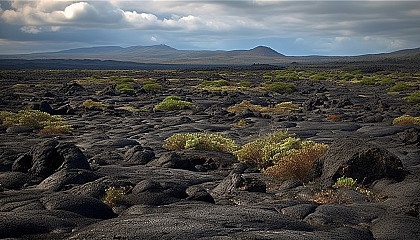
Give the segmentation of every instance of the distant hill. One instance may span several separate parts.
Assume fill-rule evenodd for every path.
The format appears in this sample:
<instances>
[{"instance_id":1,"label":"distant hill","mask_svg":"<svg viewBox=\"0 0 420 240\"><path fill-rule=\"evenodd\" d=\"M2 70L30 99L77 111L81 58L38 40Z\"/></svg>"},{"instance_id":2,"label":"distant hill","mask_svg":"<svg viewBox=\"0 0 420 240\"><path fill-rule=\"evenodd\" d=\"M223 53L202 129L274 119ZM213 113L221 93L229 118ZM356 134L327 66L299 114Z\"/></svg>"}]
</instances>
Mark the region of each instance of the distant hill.
<instances>
[{"instance_id":1,"label":"distant hill","mask_svg":"<svg viewBox=\"0 0 420 240\"><path fill-rule=\"evenodd\" d=\"M109 46L70 49L56 52L49 52L28 54L10 55L0 55L0 59L33 60L41 59L46 60L60 59L61 60L71 59L76 60L96 60L100 62L107 61L128 62L135 63L171 65L205 65L207 66L236 65L269 64L274 65L285 65L293 63L302 64L312 64L342 62L366 62L389 61L413 61L420 62L420 48L402 50L390 53L372 54L357 56L306 56L300 57L286 56L266 46L260 46L247 50L217 51L195 50L179 50L166 45L154 45L152 46L133 46L129 47Z\"/></svg>"}]
</instances>

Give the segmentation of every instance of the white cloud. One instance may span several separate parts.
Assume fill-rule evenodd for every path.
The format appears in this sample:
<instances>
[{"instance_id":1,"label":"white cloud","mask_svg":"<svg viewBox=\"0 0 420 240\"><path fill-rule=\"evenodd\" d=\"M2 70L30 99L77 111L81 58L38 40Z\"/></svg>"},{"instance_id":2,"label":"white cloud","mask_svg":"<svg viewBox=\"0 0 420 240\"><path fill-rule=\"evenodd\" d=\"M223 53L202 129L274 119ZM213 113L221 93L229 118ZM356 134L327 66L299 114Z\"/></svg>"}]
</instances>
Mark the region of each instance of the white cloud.
<instances>
[{"instance_id":1,"label":"white cloud","mask_svg":"<svg viewBox=\"0 0 420 240\"><path fill-rule=\"evenodd\" d=\"M37 34L42 31L41 30L39 27L31 26L24 26L20 28L21 31L27 33L33 34Z\"/></svg>"}]
</instances>

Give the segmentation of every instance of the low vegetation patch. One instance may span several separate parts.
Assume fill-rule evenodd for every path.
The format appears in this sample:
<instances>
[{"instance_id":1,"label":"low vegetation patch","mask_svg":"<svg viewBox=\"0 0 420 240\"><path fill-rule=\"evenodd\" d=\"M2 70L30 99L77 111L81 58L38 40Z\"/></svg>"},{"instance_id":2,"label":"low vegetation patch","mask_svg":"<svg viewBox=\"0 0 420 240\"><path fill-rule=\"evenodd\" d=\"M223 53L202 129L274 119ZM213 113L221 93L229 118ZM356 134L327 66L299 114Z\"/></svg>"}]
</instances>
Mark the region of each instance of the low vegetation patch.
<instances>
[{"instance_id":1,"label":"low vegetation patch","mask_svg":"<svg viewBox=\"0 0 420 240\"><path fill-rule=\"evenodd\" d=\"M230 85L229 81L225 80L220 80L210 81L206 80L202 82L201 82L200 86L205 87L217 87L228 86Z\"/></svg>"},{"instance_id":2,"label":"low vegetation patch","mask_svg":"<svg viewBox=\"0 0 420 240\"><path fill-rule=\"evenodd\" d=\"M85 108L90 109L97 107L95 108L102 108L107 107L110 105L99 102L94 101L90 99L87 100L82 103L82 104Z\"/></svg>"},{"instance_id":3,"label":"low vegetation patch","mask_svg":"<svg viewBox=\"0 0 420 240\"><path fill-rule=\"evenodd\" d=\"M248 109L254 112L267 113L267 112L282 113L289 113L293 111L299 110L301 108L297 105L290 102L285 102L277 104L273 107L264 107L260 105L256 105L244 99L241 103L228 107L227 111L234 113L240 113Z\"/></svg>"},{"instance_id":4,"label":"low vegetation patch","mask_svg":"<svg viewBox=\"0 0 420 240\"><path fill-rule=\"evenodd\" d=\"M218 152L231 153L235 151L238 147L232 139L226 138L219 134L213 133L185 133L183 134L176 134L172 136L165 140L164 148L170 150L182 150L186 149L191 150L196 150L213 151Z\"/></svg>"},{"instance_id":5,"label":"low vegetation patch","mask_svg":"<svg viewBox=\"0 0 420 240\"><path fill-rule=\"evenodd\" d=\"M394 85L394 86L390 88L390 92L399 92L404 91L411 90L411 86L406 83L402 82L399 82Z\"/></svg>"},{"instance_id":6,"label":"low vegetation patch","mask_svg":"<svg viewBox=\"0 0 420 240\"><path fill-rule=\"evenodd\" d=\"M295 91L295 86L293 83L275 82L266 82L262 84L266 91L271 91L279 93L291 93Z\"/></svg>"},{"instance_id":7,"label":"low vegetation patch","mask_svg":"<svg viewBox=\"0 0 420 240\"><path fill-rule=\"evenodd\" d=\"M191 109L196 108L194 107L196 106L189 102L181 100L181 98L177 96L167 96L162 102L155 106L153 110L156 111L169 111L187 109Z\"/></svg>"},{"instance_id":8,"label":"low vegetation patch","mask_svg":"<svg viewBox=\"0 0 420 240\"><path fill-rule=\"evenodd\" d=\"M336 182L333 186L333 188L343 188L358 192L364 195L366 195L366 201L376 201L374 202L380 201L380 196L375 194L371 191L365 188L360 184L357 184L357 180L343 176L339 178L338 178Z\"/></svg>"},{"instance_id":9,"label":"low vegetation patch","mask_svg":"<svg viewBox=\"0 0 420 240\"><path fill-rule=\"evenodd\" d=\"M417 91L410 94L410 95L404 98L403 98L407 103L411 104L415 104L420 103L420 91Z\"/></svg>"},{"instance_id":10,"label":"low vegetation patch","mask_svg":"<svg viewBox=\"0 0 420 240\"><path fill-rule=\"evenodd\" d=\"M314 164L317 159L327 150L328 146L324 144L321 144L306 140L302 140L294 135L286 132L278 131L246 144L237 151L235 153L239 161L246 163L259 169L276 180L281 181L291 179L295 179L304 182L308 182L313 176Z\"/></svg>"},{"instance_id":11,"label":"low vegetation patch","mask_svg":"<svg viewBox=\"0 0 420 240\"><path fill-rule=\"evenodd\" d=\"M45 135L52 135L50 134L58 135L71 133L74 129L64 121L61 117L57 116L53 116L47 113L37 110L22 110L16 113L5 111L0 111L0 119L4 127L17 126L24 126L28 127L32 129L41 129L41 132L38 134Z\"/></svg>"},{"instance_id":12,"label":"low vegetation patch","mask_svg":"<svg viewBox=\"0 0 420 240\"><path fill-rule=\"evenodd\" d=\"M420 125L420 117L415 117L408 115L405 115L398 117L393 120L393 125Z\"/></svg>"},{"instance_id":13,"label":"low vegetation patch","mask_svg":"<svg viewBox=\"0 0 420 240\"><path fill-rule=\"evenodd\" d=\"M332 115L328 115L326 119L328 121L336 122L340 121L341 117L340 119L340 115L336 114L330 114Z\"/></svg>"},{"instance_id":14,"label":"low vegetation patch","mask_svg":"<svg viewBox=\"0 0 420 240\"><path fill-rule=\"evenodd\" d=\"M121 83L116 85L116 89L118 92L127 93L131 93L135 92L135 90L133 86L130 82L125 82L127 83Z\"/></svg>"},{"instance_id":15,"label":"low vegetation patch","mask_svg":"<svg viewBox=\"0 0 420 240\"><path fill-rule=\"evenodd\" d=\"M147 83L143 85L143 89L147 91L157 90L161 90L163 89L162 85L161 85L157 83Z\"/></svg>"}]
</instances>

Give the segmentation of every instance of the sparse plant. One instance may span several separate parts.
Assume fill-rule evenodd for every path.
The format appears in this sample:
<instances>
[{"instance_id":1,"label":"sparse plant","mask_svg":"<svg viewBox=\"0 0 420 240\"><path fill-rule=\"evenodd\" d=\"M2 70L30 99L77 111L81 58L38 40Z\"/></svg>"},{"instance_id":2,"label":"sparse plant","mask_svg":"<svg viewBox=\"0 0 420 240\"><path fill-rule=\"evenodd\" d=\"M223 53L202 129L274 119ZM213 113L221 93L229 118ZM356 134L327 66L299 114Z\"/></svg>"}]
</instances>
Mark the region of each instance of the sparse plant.
<instances>
[{"instance_id":1,"label":"sparse plant","mask_svg":"<svg viewBox=\"0 0 420 240\"><path fill-rule=\"evenodd\" d=\"M420 103L420 91L417 91L410 94L410 95L404 98L403 98L407 103L411 104L415 104Z\"/></svg>"},{"instance_id":2,"label":"sparse plant","mask_svg":"<svg viewBox=\"0 0 420 240\"><path fill-rule=\"evenodd\" d=\"M328 121L336 122L340 121L340 116L337 114L330 114L332 115L328 115L326 119Z\"/></svg>"},{"instance_id":3,"label":"sparse plant","mask_svg":"<svg viewBox=\"0 0 420 240\"><path fill-rule=\"evenodd\" d=\"M366 196L366 201L373 202L379 202L382 197L379 195L375 194L371 191L365 188L360 184L357 184L357 179L350 178L343 176L339 178L338 178L336 182L333 186L333 188L343 188L358 192Z\"/></svg>"},{"instance_id":4,"label":"sparse plant","mask_svg":"<svg viewBox=\"0 0 420 240\"><path fill-rule=\"evenodd\" d=\"M14 88L28 88L31 86L28 84L15 84L11 87Z\"/></svg>"},{"instance_id":5,"label":"sparse plant","mask_svg":"<svg viewBox=\"0 0 420 240\"><path fill-rule=\"evenodd\" d=\"M393 120L393 125L420 125L420 117L415 117L408 115L405 115L398 117Z\"/></svg>"},{"instance_id":6,"label":"sparse plant","mask_svg":"<svg viewBox=\"0 0 420 240\"><path fill-rule=\"evenodd\" d=\"M230 85L229 81L225 80L220 80L210 81L207 80L203 81L200 85L203 87L217 87L228 86Z\"/></svg>"},{"instance_id":7,"label":"sparse plant","mask_svg":"<svg viewBox=\"0 0 420 240\"><path fill-rule=\"evenodd\" d=\"M243 100L241 103L228 107L227 111L234 113L240 113L248 109L254 112L267 113L267 112L282 113L289 113L293 111L299 110L301 108L297 105L290 102L285 102L277 104L273 107L264 107L260 105L257 105L253 104L247 100Z\"/></svg>"},{"instance_id":8,"label":"sparse plant","mask_svg":"<svg viewBox=\"0 0 420 240\"><path fill-rule=\"evenodd\" d=\"M234 126L234 127L238 128L242 128L246 127L247 124L245 120L242 119L240 120L232 126Z\"/></svg>"},{"instance_id":9,"label":"sparse plant","mask_svg":"<svg viewBox=\"0 0 420 240\"><path fill-rule=\"evenodd\" d=\"M117 109L125 110L131 112L135 112L140 111L140 110L134 107L130 106L124 106L116 108Z\"/></svg>"},{"instance_id":10,"label":"sparse plant","mask_svg":"<svg viewBox=\"0 0 420 240\"><path fill-rule=\"evenodd\" d=\"M333 189L326 189L315 193L311 200L317 203L324 204L348 204L353 203L353 199L344 192L339 192Z\"/></svg>"},{"instance_id":11,"label":"sparse plant","mask_svg":"<svg viewBox=\"0 0 420 240\"><path fill-rule=\"evenodd\" d=\"M195 108L195 107L196 106L189 102L181 100L181 98L177 96L167 96L162 102L155 106L153 110L156 111L160 110L163 111L169 111L186 109L190 109Z\"/></svg>"},{"instance_id":12,"label":"sparse plant","mask_svg":"<svg viewBox=\"0 0 420 240\"><path fill-rule=\"evenodd\" d=\"M357 185L357 181L351 178L350 178L343 176L339 178L338 178L336 182L333 186L335 188L344 188L352 190L356 190L358 186Z\"/></svg>"},{"instance_id":13,"label":"sparse plant","mask_svg":"<svg viewBox=\"0 0 420 240\"><path fill-rule=\"evenodd\" d=\"M106 189L105 190L105 195L103 199L103 202L109 206L112 207L117 203L122 200L125 196L127 190L126 187L121 187L117 188L113 186Z\"/></svg>"},{"instance_id":14,"label":"sparse plant","mask_svg":"<svg viewBox=\"0 0 420 240\"><path fill-rule=\"evenodd\" d=\"M360 84L367 85L375 85L377 82L376 78L372 76L362 76L364 77L360 80Z\"/></svg>"},{"instance_id":15,"label":"sparse plant","mask_svg":"<svg viewBox=\"0 0 420 240\"><path fill-rule=\"evenodd\" d=\"M92 99L89 99L85 101L82 104L84 107L88 109L95 108L95 107L98 108L108 107L108 105L100 102L93 101Z\"/></svg>"},{"instance_id":16,"label":"sparse plant","mask_svg":"<svg viewBox=\"0 0 420 240\"><path fill-rule=\"evenodd\" d=\"M172 136L165 140L164 148L170 150L184 150L182 149L197 150L212 151L230 153L234 152L238 148L234 141L228 138L226 138L219 134L213 133L186 133L182 134L176 134Z\"/></svg>"},{"instance_id":17,"label":"sparse plant","mask_svg":"<svg viewBox=\"0 0 420 240\"><path fill-rule=\"evenodd\" d=\"M163 86L157 83L148 83L143 85L143 89L147 91L158 90L162 90L163 87L161 87Z\"/></svg>"}]
</instances>

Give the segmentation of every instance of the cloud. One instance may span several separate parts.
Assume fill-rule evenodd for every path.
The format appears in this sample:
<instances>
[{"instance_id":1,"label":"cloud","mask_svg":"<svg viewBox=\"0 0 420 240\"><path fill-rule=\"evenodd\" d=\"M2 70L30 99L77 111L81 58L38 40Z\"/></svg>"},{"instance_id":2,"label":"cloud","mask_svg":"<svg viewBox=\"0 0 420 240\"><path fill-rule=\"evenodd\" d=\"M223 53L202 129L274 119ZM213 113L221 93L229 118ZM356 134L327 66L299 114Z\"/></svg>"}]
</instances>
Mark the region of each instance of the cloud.
<instances>
[{"instance_id":1,"label":"cloud","mask_svg":"<svg viewBox=\"0 0 420 240\"><path fill-rule=\"evenodd\" d=\"M168 0L122 1L113 0L103 1L64 1L44 0L22 1L15 1L1 2L0 15L0 28L6 29L14 27L24 35L14 34L15 38L31 40L30 36L43 40L48 37L60 41L64 41L63 36L70 32L85 33L92 30L92 37L100 35L106 45L137 44L146 44L155 42L152 37L168 44L183 46L189 44L200 48L213 47L225 48L231 46L235 43L239 46L256 44L268 39L281 50L288 51L287 46L299 46L305 50L316 49L323 51L329 48L336 52L335 47L345 47L344 42L356 49L377 51L374 42L384 49L391 49L418 46L420 39L420 1L285 1L275 0L223 1L172 1ZM121 43L122 36L133 37L133 40L128 39ZM1 37L11 39L5 31ZM92 43L98 44L99 39L91 39ZM283 47L279 42L290 44Z\"/></svg>"}]
</instances>

